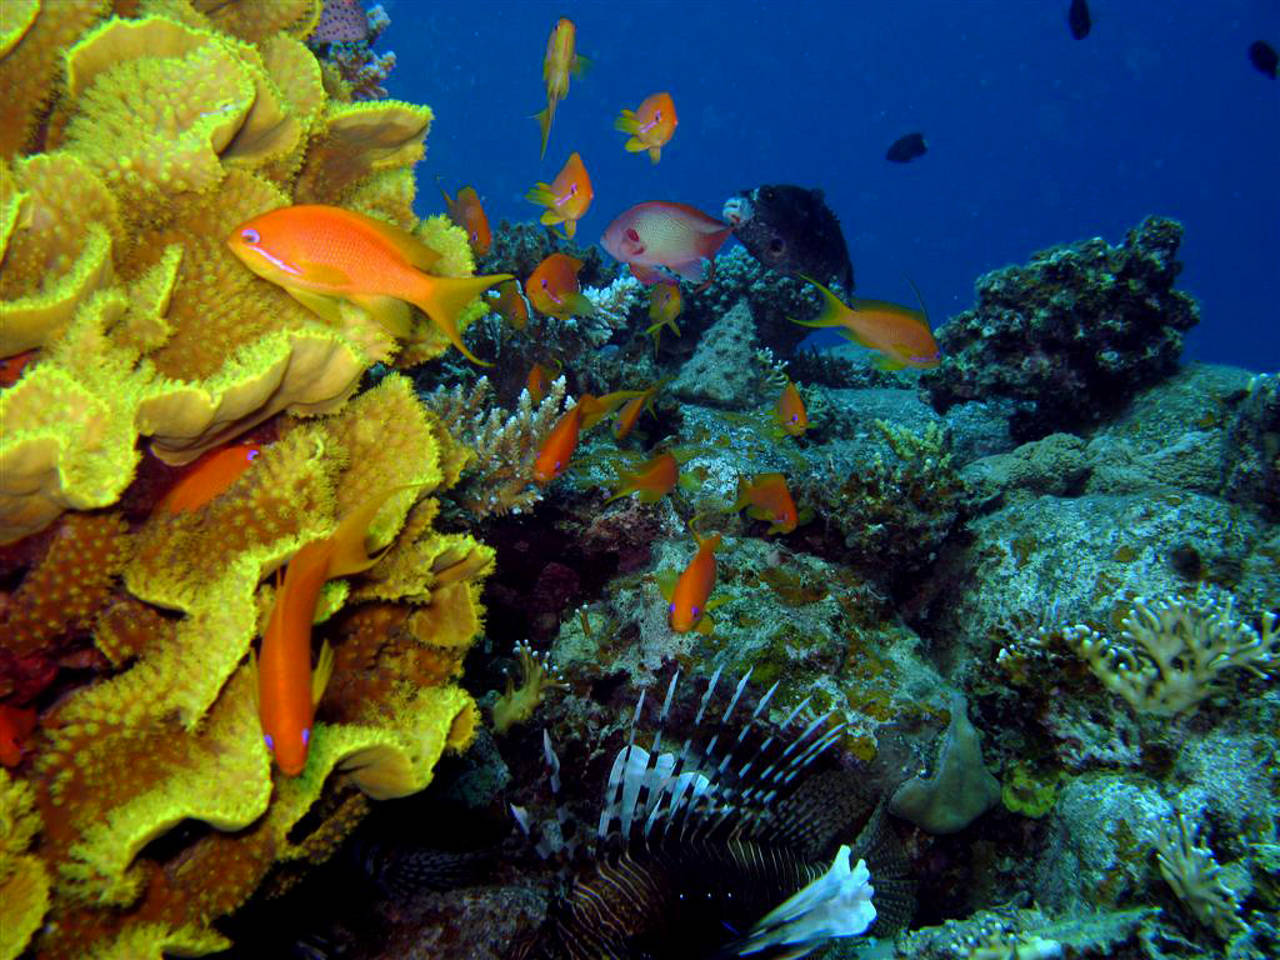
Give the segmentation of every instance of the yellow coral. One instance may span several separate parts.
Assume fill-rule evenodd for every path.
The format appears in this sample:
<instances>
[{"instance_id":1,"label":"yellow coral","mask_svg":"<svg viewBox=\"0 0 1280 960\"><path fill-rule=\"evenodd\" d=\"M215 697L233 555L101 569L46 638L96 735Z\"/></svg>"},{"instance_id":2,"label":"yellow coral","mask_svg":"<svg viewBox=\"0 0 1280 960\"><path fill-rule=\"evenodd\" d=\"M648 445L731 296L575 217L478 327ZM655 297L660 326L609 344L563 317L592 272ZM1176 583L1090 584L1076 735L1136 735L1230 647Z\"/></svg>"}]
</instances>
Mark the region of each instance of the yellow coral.
<instances>
[{"instance_id":1,"label":"yellow coral","mask_svg":"<svg viewBox=\"0 0 1280 960\"><path fill-rule=\"evenodd\" d=\"M29 784L13 780L6 770L0 769L0 959L9 960L20 955L38 927L48 907L50 882L43 863L27 852L41 824L34 807L35 794Z\"/></svg>"}]
</instances>

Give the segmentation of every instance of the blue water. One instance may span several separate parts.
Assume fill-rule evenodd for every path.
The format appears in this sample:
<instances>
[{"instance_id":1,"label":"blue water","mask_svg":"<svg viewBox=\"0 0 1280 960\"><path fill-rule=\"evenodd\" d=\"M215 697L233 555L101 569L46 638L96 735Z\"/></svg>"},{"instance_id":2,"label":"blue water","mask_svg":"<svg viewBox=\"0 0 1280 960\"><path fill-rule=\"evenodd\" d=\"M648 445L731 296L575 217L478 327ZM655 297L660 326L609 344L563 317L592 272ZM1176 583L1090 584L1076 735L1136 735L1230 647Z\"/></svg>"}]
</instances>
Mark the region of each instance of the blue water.
<instances>
[{"instance_id":1,"label":"blue water","mask_svg":"<svg viewBox=\"0 0 1280 960\"><path fill-rule=\"evenodd\" d=\"M1273 0L1182 0L1091 0L1094 30L1078 42L1066 26L1067 0L903 0L896 2L477 2L440 4L391 0L383 3L393 22L376 47L395 50L399 62L387 86L392 96L431 105L437 116L420 173L419 213L441 211L435 176L452 190L471 182L480 191L491 219L533 219L536 210L522 198L536 180L551 180L572 150L581 152L597 193L578 237L593 240L619 211L648 199L682 201L718 216L725 198L740 189L776 181L821 187L844 225L862 296L913 302L906 274L920 285L935 323L972 305L974 278L1051 245L1099 235L1113 243L1148 213L1173 216L1185 224L1181 287L1200 299L1203 321L1188 339L1188 358L1280 370L1280 82L1260 75L1245 54L1257 38L1280 47L1280 4ZM528 118L546 104L540 71L548 33L562 14L578 25L579 50L594 63L559 106L545 159L540 162L538 124ZM625 151L612 123L619 110L662 88L672 92L681 122L659 165ZM883 152L896 137L917 129L925 134L931 152L908 166L886 163Z\"/></svg>"}]
</instances>

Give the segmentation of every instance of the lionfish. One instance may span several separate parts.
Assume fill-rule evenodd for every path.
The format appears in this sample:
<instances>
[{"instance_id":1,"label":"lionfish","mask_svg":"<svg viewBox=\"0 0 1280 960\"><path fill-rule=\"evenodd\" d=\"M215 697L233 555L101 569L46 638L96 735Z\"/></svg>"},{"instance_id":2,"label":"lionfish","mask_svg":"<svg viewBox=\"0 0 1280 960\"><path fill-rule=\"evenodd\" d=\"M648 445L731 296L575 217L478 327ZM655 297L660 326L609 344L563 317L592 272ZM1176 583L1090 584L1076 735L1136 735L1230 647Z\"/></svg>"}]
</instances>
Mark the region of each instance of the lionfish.
<instances>
[{"instance_id":1,"label":"lionfish","mask_svg":"<svg viewBox=\"0 0 1280 960\"><path fill-rule=\"evenodd\" d=\"M915 904L902 847L849 771L817 768L846 725L828 725L830 711L803 725L798 721L810 700L796 707L774 733L764 717L778 684L770 688L740 726L732 722L751 672L738 684L719 719L702 725L721 673L717 669L701 699L691 734L675 749L664 749L664 733L679 675L671 678L648 749L635 742L646 696L637 701L627 744L616 755L607 783L590 862L578 871L536 939L515 952L520 960L727 960L738 957L778 960L803 957L834 938L890 934L906 925ZM559 788L559 763L544 733L544 746L555 794ZM517 809L517 818L528 833L527 817Z\"/></svg>"}]
</instances>

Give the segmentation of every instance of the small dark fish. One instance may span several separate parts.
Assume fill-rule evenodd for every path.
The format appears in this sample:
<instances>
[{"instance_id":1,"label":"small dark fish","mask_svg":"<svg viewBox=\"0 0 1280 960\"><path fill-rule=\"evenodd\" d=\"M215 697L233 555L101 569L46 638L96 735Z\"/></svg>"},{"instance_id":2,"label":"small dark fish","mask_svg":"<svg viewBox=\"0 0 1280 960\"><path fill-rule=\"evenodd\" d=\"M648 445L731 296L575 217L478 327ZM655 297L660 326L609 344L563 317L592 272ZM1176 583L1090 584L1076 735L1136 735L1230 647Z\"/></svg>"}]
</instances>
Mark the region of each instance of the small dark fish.
<instances>
[{"instance_id":1,"label":"small dark fish","mask_svg":"<svg viewBox=\"0 0 1280 960\"><path fill-rule=\"evenodd\" d=\"M762 186L726 200L723 216L733 227L734 235L754 258L770 269L789 275L823 277L841 284L847 292L854 287L853 271L846 243L838 219L825 202L822 191L792 185L780 184Z\"/></svg>"},{"instance_id":2,"label":"small dark fish","mask_svg":"<svg viewBox=\"0 0 1280 960\"><path fill-rule=\"evenodd\" d=\"M1249 46L1248 51L1249 60L1255 68L1268 77L1275 79L1280 65L1280 56L1271 45L1263 41L1256 41Z\"/></svg>"},{"instance_id":3,"label":"small dark fish","mask_svg":"<svg viewBox=\"0 0 1280 960\"><path fill-rule=\"evenodd\" d=\"M921 133L914 132L901 137L892 144L886 153L886 159L895 163L907 163L927 153L927 143Z\"/></svg>"},{"instance_id":4,"label":"small dark fish","mask_svg":"<svg viewBox=\"0 0 1280 960\"><path fill-rule=\"evenodd\" d=\"M1091 15L1086 0L1072 0L1069 9L1067 19L1073 37L1078 40L1084 39L1090 32L1092 24Z\"/></svg>"}]
</instances>

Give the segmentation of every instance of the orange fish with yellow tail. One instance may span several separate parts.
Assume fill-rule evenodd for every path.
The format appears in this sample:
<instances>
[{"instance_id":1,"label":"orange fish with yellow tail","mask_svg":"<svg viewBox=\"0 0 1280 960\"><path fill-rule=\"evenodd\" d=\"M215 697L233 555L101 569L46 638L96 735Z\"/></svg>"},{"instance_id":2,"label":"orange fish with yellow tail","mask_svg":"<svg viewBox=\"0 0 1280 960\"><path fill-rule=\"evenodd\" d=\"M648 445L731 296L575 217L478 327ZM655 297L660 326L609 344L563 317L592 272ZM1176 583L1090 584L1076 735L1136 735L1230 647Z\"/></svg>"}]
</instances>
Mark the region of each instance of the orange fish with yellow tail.
<instances>
[{"instance_id":1,"label":"orange fish with yellow tail","mask_svg":"<svg viewBox=\"0 0 1280 960\"><path fill-rule=\"evenodd\" d=\"M529 320L529 304L522 291L518 280L512 279L498 284L496 288L497 296L489 298L489 305L494 310L517 330L524 330Z\"/></svg>"},{"instance_id":2,"label":"orange fish with yellow tail","mask_svg":"<svg viewBox=\"0 0 1280 960\"><path fill-rule=\"evenodd\" d=\"M533 117L539 122L541 133L540 159L545 156L550 130L558 103L568 95L571 75L580 76L588 64L586 58L579 56L576 51L576 25L568 18L560 18L550 34L544 59L543 74L547 97L547 107Z\"/></svg>"},{"instance_id":3,"label":"orange fish with yellow tail","mask_svg":"<svg viewBox=\"0 0 1280 960\"><path fill-rule=\"evenodd\" d=\"M646 98L635 111L623 109L615 122L615 129L631 135L624 147L629 152L648 152L652 163L659 163L662 149L671 139L679 122L671 95L665 91L653 94Z\"/></svg>"},{"instance_id":4,"label":"orange fish with yellow tail","mask_svg":"<svg viewBox=\"0 0 1280 960\"><path fill-rule=\"evenodd\" d=\"M385 502L404 487L395 487L374 495L342 518L336 531L331 536L303 545L290 560L281 586L277 591L256 663L259 716L266 744L283 774L297 777L305 767L316 706L333 670L333 654L327 644L323 647L314 673L311 667L311 630L321 589L329 579L360 572L374 565L381 555L369 556L364 545L368 528Z\"/></svg>"},{"instance_id":5,"label":"orange fish with yellow tail","mask_svg":"<svg viewBox=\"0 0 1280 960\"><path fill-rule=\"evenodd\" d=\"M456 225L466 231L473 254L477 257L485 256L492 247L492 231L487 217L475 188L469 185L459 190L454 199L440 186L440 190L445 202L449 219Z\"/></svg>"},{"instance_id":6,"label":"orange fish with yellow tail","mask_svg":"<svg viewBox=\"0 0 1280 960\"><path fill-rule=\"evenodd\" d=\"M562 365L557 361L553 361L554 367L536 361L531 368L527 377L525 390L527 390L534 405L539 405L550 392L554 380L560 376Z\"/></svg>"},{"instance_id":7,"label":"orange fish with yellow tail","mask_svg":"<svg viewBox=\"0 0 1280 960\"><path fill-rule=\"evenodd\" d=\"M464 309L492 285L513 278L507 274L461 278L438 277L426 273L438 263L440 255L403 230L369 216L336 207L321 205L300 205L281 208L253 218L238 226L226 240L231 250L253 273L279 286L313 312L332 323L341 321L340 306L345 301L366 309L392 336L409 338L413 324L408 303L420 308L458 350L474 363L488 366L469 352L462 341L458 322Z\"/></svg>"},{"instance_id":8,"label":"orange fish with yellow tail","mask_svg":"<svg viewBox=\"0 0 1280 960\"><path fill-rule=\"evenodd\" d=\"M796 437L802 436L808 428L809 424L807 409L796 385L789 378L778 400L775 411L775 421L785 435Z\"/></svg>"},{"instance_id":9,"label":"orange fish with yellow tail","mask_svg":"<svg viewBox=\"0 0 1280 960\"><path fill-rule=\"evenodd\" d=\"M195 511L226 491L245 472L254 464L260 455L262 446L258 444L236 444L207 454L198 460L169 491L159 504L159 509L171 514Z\"/></svg>"},{"instance_id":10,"label":"orange fish with yellow tail","mask_svg":"<svg viewBox=\"0 0 1280 960\"><path fill-rule=\"evenodd\" d=\"M620 484L616 491L604 501L606 504L634 493L638 494L637 500L646 503L655 502L668 494L676 485L679 475L679 468L677 458L669 452L664 452L645 462L632 471L620 466L616 468L619 475Z\"/></svg>"},{"instance_id":11,"label":"orange fish with yellow tail","mask_svg":"<svg viewBox=\"0 0 1280 960\"><path fill-rule=\"evenodd\" d=\"M720 603L709 598L716 581L716 563L715 552L721 543L721 535L717 533L704 538L695 530L691 530L697 544L697 549L694 556L676 581L668 596L664 590L668 605L669 624L676 633L684 633L694 630L705 634L710 632L713 625L706 612Z\"/></svg>"},{"instance_id":12,"label":"orange fish with yellow tail","mask_svg":"<svg viewBox=\"0 0 1280 960\"><path fill-rule=\"evenodd\" d=\"M771 523L766 533L771 534L779 532L786 534L795 530L799 522L799 514L782 473L765 473L749 481L739 478L738 499L730 510L735 513L745 507L750 517Z\"/></svg>"},{"instance_id":13,"label":"orange fish with yellow tail","mask_svg":"<svg viewBox=\"0 0 1280 960\"><path fill-rule=\"evenodd\" d=\"M551 226L563 223L566 237L571 239L575 236L577 221L585 215L595 194L589 177L579 153L573 152L551 185L540 181L525 195L528 201L546 208L539 219L542 224Z\"/></svg>"},{"instance_id":14,"label":"orange fish with yellow tail","mask_svg":"<svg viewBox=\"0 0 1280 960\"><path fill-rule=\"evenodd\" d=\"M921 311L885 301L858 299L847 305L829 289L811 278L803 277L821 292L824 302L823 309L814 321L792 321L806 327L838 327L839 336L880 353L874 362L877 367L888 370L899 370L907 367L921 369L936 367L940 362L940 352L921 302Z\"/></svg>"},{"instance_id":15,"label":"orange fish with yellow tail","mask_svg":"<svg viewBox=\"0 0 1280 960\"><path fill-rule=\"evenodd\" d=\"M619 410L613 426L613 432L616 440L624 440L634 428L642 412L647 409L651 414L656 416L653 404L654 397L669 378L656 381L649 387L642 391L637 391L625 401Z\"/></svg>"},{"instance_id":16,"label":"orange fish with yellow tail","mask_svg":"<svg viewBox=\"0 0 1280 960\"><path fill-rule=\"evenodd\" d=\"M654 338L654 348L656 356L662 329L668 326L678 338L681 332L675 321L682 312L682 298L678 284L672 283L656 283L651 288L649 314L651 325L644 331Z\"/></svg>"},{"instance_id":17,"label":"orange fish with yellow tail","mask_svg":"<svg viewBox=\"0 0 1280 960\"><path fill-rule=\"evenodd\" d=\"M572 316L591 316L594 312L594 306L582 293L577 275L583 266L583 261L562 253L553 253L544 259L525 282L525 291L532 306L540 313L566 320Z\"/></svg>"}]
</instances>

